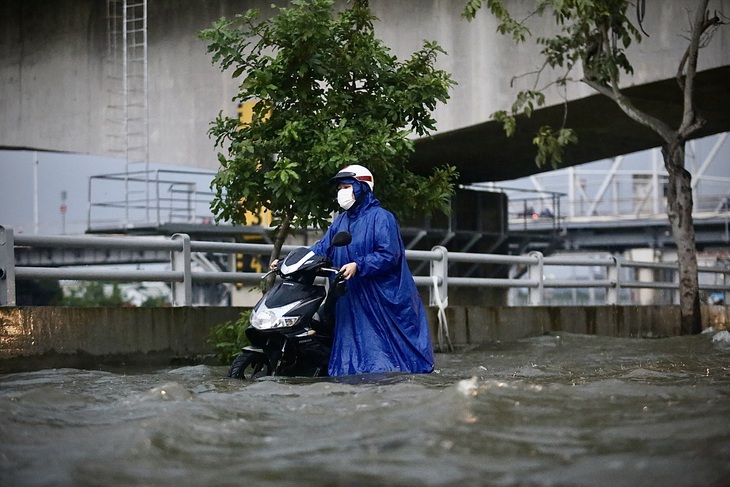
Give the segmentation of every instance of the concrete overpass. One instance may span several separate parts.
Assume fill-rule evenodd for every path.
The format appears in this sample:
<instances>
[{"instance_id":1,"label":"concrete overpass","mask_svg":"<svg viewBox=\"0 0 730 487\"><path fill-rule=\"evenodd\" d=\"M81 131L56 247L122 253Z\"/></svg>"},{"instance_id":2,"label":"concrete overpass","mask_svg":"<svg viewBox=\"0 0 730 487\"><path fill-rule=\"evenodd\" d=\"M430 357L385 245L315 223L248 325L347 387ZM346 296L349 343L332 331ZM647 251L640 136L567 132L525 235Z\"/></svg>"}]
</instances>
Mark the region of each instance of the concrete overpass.
<instances>
[{"instance_id":1,"label":"concrete overpass","mask_svg":"<svg viewBox=\"0 0 730 487\"><path fill-rule=\"evenodd\" d=\"M109 20L106 7L122 0L63 0L41 4L19 0L5 0L0 7L0 97L3 115L0 119L0 147L18 147L107 156L119 154L112 141L119 126L114 117L114 79L108 68L111 62ZM549 108L536 112L531 119L519 124L514 138L506 139L497 123L485 121L492 112L509 107L523 79L510 88L511 77L533 70L542 63L536 45L518 46L496 33L496 22L485 9L472 24L460 18L463 2L432 0L369 0L372 11L382 20L376 24L377 33L401 60L422 46L422 39L436 39L450 55L440 58L439 67L450 72L458 83L448 104L437 108L438 131L433 137L417 141L413 167L420 172L447 162L458 166L463 182L507 180L537 172L530 140L536 126L562 119L561 95L548 93ZM203 44L196 39L196 33L223 15L230 17L248 8L258 7L268 16L270 0L185 2L158 0L150 2L145 20L148 160L216 170L215 149L206 135L209 122L220 112L235 114L236 81L212 66ZM695 2L648 0L644 27L651 37L629 51L637 73L624 81L639 106L649 107L658 115L678 113L679 94L672 77L687 40L681 36L687 25L686 9ZM569 87L569 125L579 128L580 144L569 150L565 163L572 165L659 145L659 141L652 133L629 120L608 100L579 84ZM709 47L701 51L698 104L709 122L698 136L730 130L730 82L730 31L720 28ZM538 19L530 26L535 36L548 35L552 25ZM515 12L527 12L533 3L528 0L508 1ZM730 0L714 0L711 8L730 14Z\"/></svg>"},{"instance_id":2,"label":"concrete overpass","mask_svg":"<svg viewBox=\"0 0 730 487\"><path fill-rule=\"evenodd\" d=\"M536 111L531 118L519 117L515 135L506 138L501 123L490 121L420 139L415 144L414 166L420 173L426 173L448 161L459 169L461 182L500 181L510 180L554 169L550 166L538 168L535 162L536 149L531 140L539 127L546 124L560 127L564 106L557 105ZM566 150L564 166L572 166L661 146L663 141L657 134L626 116L613 101L602 95L598 94L569 102L566 126L577 129L579 143ZM707 122L694 138L730 131L730 65L700 72L697 77L696 103L700 113ZM674 78L628 88L627 93L637 106L664 120L682 120L682 96Z\"/></svg>"}]
</instances>

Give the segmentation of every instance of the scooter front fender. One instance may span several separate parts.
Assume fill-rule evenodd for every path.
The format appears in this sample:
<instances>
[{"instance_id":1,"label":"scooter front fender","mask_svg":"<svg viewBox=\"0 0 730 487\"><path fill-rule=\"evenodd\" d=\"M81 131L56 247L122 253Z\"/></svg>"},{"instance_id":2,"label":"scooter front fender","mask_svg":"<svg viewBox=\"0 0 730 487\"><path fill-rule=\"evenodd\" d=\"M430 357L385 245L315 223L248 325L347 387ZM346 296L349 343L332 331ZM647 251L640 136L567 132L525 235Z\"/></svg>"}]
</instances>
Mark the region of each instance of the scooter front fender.
<instances>
[{"instance_id":1,"label":"scooter front fender","mask_svg":"<svg viewBox=\"0 0 730 487\"><path fill-rule=\"evenodd\" d=\"M248 351L257 353L264 354L264 352L263 348L256 347L252 346L246 346L242 348L242 351Z\"/></svg>"}]
</instances>

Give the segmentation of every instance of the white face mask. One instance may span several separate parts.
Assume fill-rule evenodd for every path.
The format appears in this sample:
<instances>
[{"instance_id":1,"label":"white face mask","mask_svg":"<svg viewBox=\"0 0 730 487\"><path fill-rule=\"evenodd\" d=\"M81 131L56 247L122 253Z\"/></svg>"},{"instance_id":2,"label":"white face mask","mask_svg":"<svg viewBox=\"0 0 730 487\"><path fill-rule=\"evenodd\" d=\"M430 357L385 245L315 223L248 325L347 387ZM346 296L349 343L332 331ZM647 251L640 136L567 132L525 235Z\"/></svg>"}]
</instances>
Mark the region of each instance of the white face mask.
<instances>
[{"instance_id":1,"label":"white face mask","mask_svg":"<svg viewBox=\"0 0 730 487\"><path fill-rule=\"evenodd\" d=\"M338 189L337 198L338 204L345 210L349 210L353 206L355 202L354 192L352 187Z\"/></svg>"}]
</instances>

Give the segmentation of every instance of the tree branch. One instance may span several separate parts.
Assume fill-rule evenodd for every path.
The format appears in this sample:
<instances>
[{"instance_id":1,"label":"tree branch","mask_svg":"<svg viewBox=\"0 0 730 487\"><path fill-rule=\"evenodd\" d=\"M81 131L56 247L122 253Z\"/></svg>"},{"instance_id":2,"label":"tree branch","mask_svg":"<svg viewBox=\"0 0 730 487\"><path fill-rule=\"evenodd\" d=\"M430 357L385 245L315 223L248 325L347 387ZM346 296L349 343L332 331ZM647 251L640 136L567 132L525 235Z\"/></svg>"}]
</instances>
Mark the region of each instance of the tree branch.
<instances>
[{"instance_id":1,"label":"tree branch","mask_svg":"<svg viewBox=\"0 0 730 487\"><path fill-rule=\"evenodd\" d=\"M644 112L635 107L631 100L622 93L619 87L618 70L610 70L609 73L608 85L590 76L584 76L583 81L596 91L613 100L625 114L635 121L650 128L658 134L665 142L669 143L676 138L676 134L668 124L663 121ZM605 22L599 25L601 42L600 47L606 55L611 55L611 49L609 41L609 27Z\"/></svg>"},{"instance_id":2,"label":"tree branch","mask_svg":"<svg viewBox=\"0 0 730 487\"><path fill-rule=\"evenodd\" d=\"M690 42L680 63L677 74L677 80L680 87L683 91L683 117L678 132L682 138L686 138L702 126L705 122L696 116L693 98L695 77L697 68L697 62L701 36L711 27L719 24L720 20L717 16L710 18L706 10L709 0L702 0L697 8L694 21L691 27L691 37Z\"/></svg>"},{"instance_id":3,"label":"tree branch","mask_svg":"<svg viewBox=\"0 0 730 487\"><path fill-rule=\"evenodd\" d=\"M646 113L636 108L629 98L622 93L614 79L612 79L612 84L611 88L592 80L584 79L582 80L596 91L613 100L620 107L623 112L633 120L650 128L654 131L668 143L674 138L674 132L670 126L661 120Z\"/></svg>"}]
</instances>

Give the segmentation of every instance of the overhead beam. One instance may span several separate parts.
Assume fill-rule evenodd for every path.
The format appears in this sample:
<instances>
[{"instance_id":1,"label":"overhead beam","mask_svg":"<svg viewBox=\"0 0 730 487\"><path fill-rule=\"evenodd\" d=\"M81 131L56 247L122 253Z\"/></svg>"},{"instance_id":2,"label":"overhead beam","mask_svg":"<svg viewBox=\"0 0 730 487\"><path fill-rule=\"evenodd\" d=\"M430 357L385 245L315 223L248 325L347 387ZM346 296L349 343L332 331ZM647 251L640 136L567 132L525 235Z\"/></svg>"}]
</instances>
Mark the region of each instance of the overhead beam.
<instances>
[{"instance_id":1,"label":"overhead beam","mask_svg":"<svg viewBox=\"0 0 730 487\"><path fill-rule=\"evenodd\" d=\"M564 105L557 105L535 111L531 118L519 117L516 132L512 137L506 137L501 123L490 121L416 140L415 152L411 159L411 169L420 174L430 173L434 168L449 164L456 166L460 174L459 183L502 181L515 179L551 170L552 167L537 167L535 161L536 150L531 140L542 125L561 126L564 114ZM576 129L579 143L568 148L564 160L564 168L662 146L662 140L651 130L628 118L613 101L602 95L598 94L569 102L567 106L567 126ZM693 135L695 139L730 130L730 65L697 73L695 101L699 114L707 121L702 129ZM681 120L683 98L675 79L671 79L632 87L624 90L637 107L665 120Z\"/></svg>"}]
</instances>

